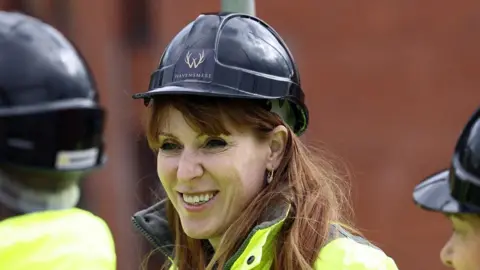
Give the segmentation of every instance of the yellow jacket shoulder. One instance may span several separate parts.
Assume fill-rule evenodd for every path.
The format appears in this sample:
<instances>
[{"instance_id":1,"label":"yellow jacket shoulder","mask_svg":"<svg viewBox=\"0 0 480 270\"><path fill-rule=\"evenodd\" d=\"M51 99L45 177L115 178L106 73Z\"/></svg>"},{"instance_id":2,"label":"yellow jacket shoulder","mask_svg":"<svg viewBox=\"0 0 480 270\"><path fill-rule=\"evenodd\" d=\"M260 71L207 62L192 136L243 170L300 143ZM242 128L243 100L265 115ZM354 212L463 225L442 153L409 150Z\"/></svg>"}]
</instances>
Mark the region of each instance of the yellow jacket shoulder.
<instances>
[{"instance_id":1,"label":"yellow jacket shoulder","mask_svg":"<svg viewBox=\"0 0 480 270\"><path fill-rule=\"evenodd\" d=\"M345 237L341 237L332 241L322 248L319 254L319 257L315 263L314 269L319 270L335 269L338 270L398 270L398 268L393 260L385 254L382 250L370 245L358 242L353 239Z\"/></svg>"}]
</instances>

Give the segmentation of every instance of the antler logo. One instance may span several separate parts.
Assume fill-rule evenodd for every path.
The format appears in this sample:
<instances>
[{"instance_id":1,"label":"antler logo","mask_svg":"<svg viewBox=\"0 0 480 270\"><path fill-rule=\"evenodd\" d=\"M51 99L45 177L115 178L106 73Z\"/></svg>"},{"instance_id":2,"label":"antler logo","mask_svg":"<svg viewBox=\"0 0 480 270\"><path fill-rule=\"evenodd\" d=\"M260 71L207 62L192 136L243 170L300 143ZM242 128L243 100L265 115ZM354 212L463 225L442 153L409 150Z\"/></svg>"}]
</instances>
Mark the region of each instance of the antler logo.
<instances>
[{"instance_id":1,"label":"antler logo","mask_svg":"<svg viewBox=\"0 0 480 270\"><path fill-rule=\"evenodd\" d=\"M185 58L185 62L189 67L190 68L196 68L205 61L205 53L203 49L201 53L198 53L198 58L191 58L192 54L190 51L188 51Z\"/></svg>"}]
</instances>

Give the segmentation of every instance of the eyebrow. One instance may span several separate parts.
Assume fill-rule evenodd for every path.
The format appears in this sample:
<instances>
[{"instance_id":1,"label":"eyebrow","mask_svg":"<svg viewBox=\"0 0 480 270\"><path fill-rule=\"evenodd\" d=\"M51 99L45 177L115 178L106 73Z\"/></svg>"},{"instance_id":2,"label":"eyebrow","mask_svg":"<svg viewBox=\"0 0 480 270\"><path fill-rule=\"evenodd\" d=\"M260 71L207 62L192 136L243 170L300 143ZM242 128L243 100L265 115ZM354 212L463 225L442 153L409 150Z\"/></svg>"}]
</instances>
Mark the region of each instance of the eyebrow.
<instances>
[{"instance_id":1,"label":"eyebrow","mask_svg":"<svg viewBox=\"0 0 480 270\"><path fill-rule=\"evenodd\" d=\"M174 134L166 132L159 132L158 136L172 137L176 138L176 136Z\"/></svg>"},{"instance_id":2,"label":"eyebrow","mask_svg":"<svg viewBox=\"0 0 480 270\"><path fill-rule=\"evenodd\" d=\"M157 135L162 136L175 138L179 138L173 134L174 133L164 132L159 132L159 134ZM207 136L207 134L198 134L196 137L196 139L201 138L199 137Z\"/></svg>"}]
</instances>

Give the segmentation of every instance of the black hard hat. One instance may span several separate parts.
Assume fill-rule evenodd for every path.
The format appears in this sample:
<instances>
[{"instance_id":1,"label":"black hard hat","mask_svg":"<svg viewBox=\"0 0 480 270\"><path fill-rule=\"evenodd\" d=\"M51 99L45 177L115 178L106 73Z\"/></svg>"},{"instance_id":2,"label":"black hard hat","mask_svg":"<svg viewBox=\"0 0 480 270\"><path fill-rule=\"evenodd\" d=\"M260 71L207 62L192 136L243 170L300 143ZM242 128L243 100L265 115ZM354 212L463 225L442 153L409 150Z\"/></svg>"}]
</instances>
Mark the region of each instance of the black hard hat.
<instances>
[{"instance_id":1,"label":"black hard hat","mask_svg":"<svg viewBox=\"0 0 480 270\"><path fill-rule=\"evenodd\" d=\"M425 209L447 213L480 213L480 107L471 118L465 127L457 142L449 170L445 170L428 178L416 187L413 193L413 197L416 204Z\"/></svg>"},{"instance_id":2,"label":"black hard hat","mask_svg":"<svg viewBox=\"0 0 480 270\"><path fill-rule=\"evenodd\" d=\"M61 171L78 171L90 169L101 165L104 161L103 141L104 111L100 106L94 80L84 60L72 43L51 26L37 19L20 13L0 11L0 164L11 165L35 169Z\"/></svg>"},{"instance_id":3,"label":"black hard hat","mask_svg":"<svg viewBox=\"0 0 480 270\"><path fill-rule=\"evenodd\" d=\"M282 39L274 29L258 18L249 15L237 13L209 13L200 15L197 19L189 24L176 35L167 47L162 56L158 68L152 73L148 92L136 94L132 97L136 99L143 98L147 106L152 96L177 94L186 95L196 95L231 98L256 99L265 100L269 105L270 110L279 114L286 123L299 135L306 130L308 122L308 111L304 103L304 94L301 88L299 73L292 55Z\"/></svg>"}]
</instances>

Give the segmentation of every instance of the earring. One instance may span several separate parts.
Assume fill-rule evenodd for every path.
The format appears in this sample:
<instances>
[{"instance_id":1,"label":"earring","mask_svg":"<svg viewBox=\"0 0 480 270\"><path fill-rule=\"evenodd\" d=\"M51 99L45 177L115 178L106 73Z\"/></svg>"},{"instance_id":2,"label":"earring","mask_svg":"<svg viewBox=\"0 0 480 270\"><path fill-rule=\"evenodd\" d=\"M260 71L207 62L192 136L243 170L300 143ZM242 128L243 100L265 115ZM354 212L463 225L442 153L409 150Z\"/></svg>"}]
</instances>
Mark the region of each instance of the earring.
<instances>
[{"instance_id":1,"label":"earring","mask_svg":"<svg viewBox=\"0 0 480 270\"><path fill-rule=\"evenodd\" d=\"M273 177L274 171L272 170L268 172L267 181L268 185L269 184L273 181Z\"/></svg>"}]
</instances>

